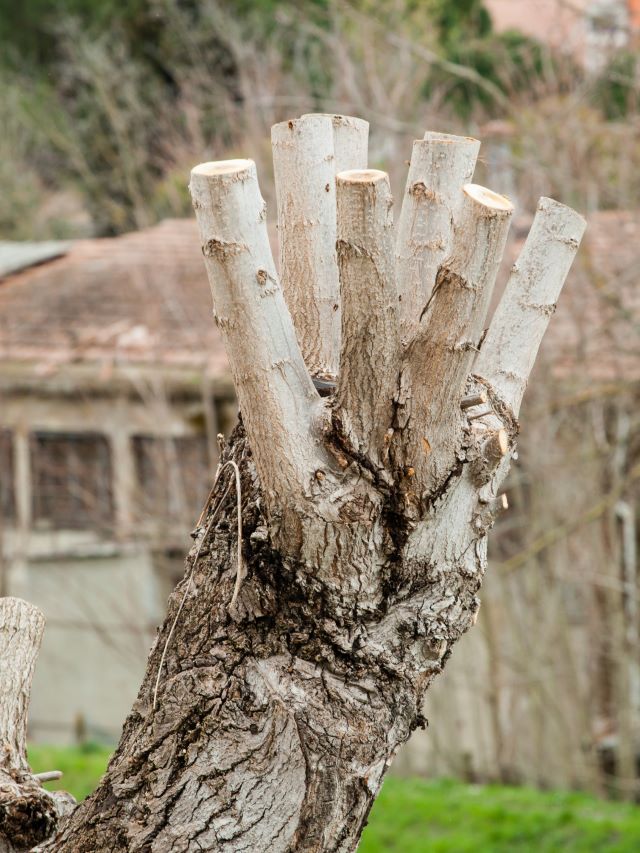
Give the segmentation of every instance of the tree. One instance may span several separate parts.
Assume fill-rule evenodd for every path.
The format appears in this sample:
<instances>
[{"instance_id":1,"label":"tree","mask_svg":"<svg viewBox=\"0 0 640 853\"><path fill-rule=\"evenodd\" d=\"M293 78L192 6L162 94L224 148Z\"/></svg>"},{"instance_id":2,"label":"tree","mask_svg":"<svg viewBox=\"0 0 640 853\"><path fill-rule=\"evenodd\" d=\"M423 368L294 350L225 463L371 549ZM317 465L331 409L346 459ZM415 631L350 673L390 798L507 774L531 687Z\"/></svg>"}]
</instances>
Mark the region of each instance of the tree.
<instances>
[{"instance_id":1,"label":"tree","mask_svg":"<svg viewBox=\"0 0 640 853\"><path fill-rule=\"evenodd\" d=\"M513 211L510 201L470 181L480 144L473 139L428 133L414 144L403 203L395 235L388 177L367 167L367 124L354 118L313 115L276 125L272 132L281 250L282 287L272 259L255 165L250 159L205 163L192 170L191 191L214 301L215 320L225 340L243 418L225 447L208 503L196 527L185 576L170 599L168 615L151 650L147 672L106 775L92 796L61 821L58 834L41 849L70 853L85 851L258 851L319 853L353 851L392 757L422 719L424 692L445 663L457 639L474 623L479 605L477 595L486 565L487 533L506 501L498 492L514 451L519 407L535 356L586 224L573 210L542 198L530 234L485 336L482 329ZM45 791L34 797L22 737L2 767L14 788L0 790L0 827L12 852L45 840L56 818ZM12 676L24 696L29 668L18 662Z\"/></svg>"}]
</instances>

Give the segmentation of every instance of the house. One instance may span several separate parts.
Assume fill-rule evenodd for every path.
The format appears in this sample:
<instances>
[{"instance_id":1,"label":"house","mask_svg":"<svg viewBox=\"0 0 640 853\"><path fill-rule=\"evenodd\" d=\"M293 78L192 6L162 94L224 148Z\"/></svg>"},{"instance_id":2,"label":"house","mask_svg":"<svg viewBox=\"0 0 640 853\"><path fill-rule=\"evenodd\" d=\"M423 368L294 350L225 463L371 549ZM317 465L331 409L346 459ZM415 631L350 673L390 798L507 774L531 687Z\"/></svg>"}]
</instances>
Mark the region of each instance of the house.
<instances>
[{"instance_id":1,"label":"house","mask_svg":"<svg viewBox=\"0 0 640 853\"><path fill-rule=\"evenodd\" d=\"M43 608L48 624L35 678L30 717L31 737L44 741L66 741L77 735L114 741L139 686L150 646L170 589L182 574L189 533L208 493L217 461L217 433L229 433L237 414L224 349L212 319L211 300L194 221L169 220L149 229L111 239L79 240L70 244L0 244L0 593L22 596Z\"/></svg>"},{"instance_id":2,"label":"house","mask_svg":"<svg viewBox=\"0 0 640 853\"><path fill-rule=\"evenodd\" d=\"M496 30L500 32L507 30L518 30L560 51L574 55L589 71L597 71L602 68L612 51L625 46L636 39L640 30L640 3L636 0L485 0Z\"/></svg>"}]
</instances>

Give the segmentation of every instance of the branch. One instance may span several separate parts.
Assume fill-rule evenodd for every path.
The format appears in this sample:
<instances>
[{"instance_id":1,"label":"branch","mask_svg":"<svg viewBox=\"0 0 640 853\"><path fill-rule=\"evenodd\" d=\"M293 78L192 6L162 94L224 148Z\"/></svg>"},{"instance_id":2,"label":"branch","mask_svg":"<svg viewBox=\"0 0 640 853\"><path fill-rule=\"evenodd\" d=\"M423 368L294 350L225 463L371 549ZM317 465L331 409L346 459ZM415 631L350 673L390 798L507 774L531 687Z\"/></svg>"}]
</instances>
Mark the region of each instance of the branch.
<instances>
[{"instance_id":1,"label":"branch","mask_svg":"<svg viewBox=\"0 0 640 853\"><path fill-rule=\"evenodd\" d=\"M339 376L335 404L344 430L353 448L381 465L385 434L391 425L393 401L398 372L398 334L396 308L397 300L393 262L393 230L392 199L388 175L378 170L354 170L339 173L337 177L337 206L338 256L342 304L342 341Z\"/></svg>"},{"instance_id":2,"label":"branch","mask_svg":"<svg viewBox=\"0 0 640 853\"><path fill-rule=\"evenodd\" d=\"M425 306L435 282L438 267L447 255L450 247L454 211L462 201L462 188L472 177L480 145L478 141L470 138L427 132L423 140L416 140L413 144L412 155L397 232L396 267L400 301L401 332L403 339L408 343L417 329L421 313Z\"/></svg>"},{"instance_id":3,"label":"branch","mask_svg":"<svg viewBox=\"0 0 640 853\"><path fill-rule=\"evenodd\" d=\"M38 608L18 598L0 597L0 850L4 853L21 853L44 841L54 834L62 817L72 809L75 803L69 796L49 793L41 787L42 779L31 774L26 752L27 716L33 675L44 629L44 616Z\"/></svg>"},{"instance_id":4,"label":"branch","mask_svg":"<svg viewBox=\"0 0 640 853\"><path fill-rule=\"evenodd\" d=\"M33 675L44 629L44 616L38 608L18 598L6 597L0 600L0 766L25 771L29 770L26 753L27 714Z\"/></svg>"},{"instance_id":5,"label":"branch","mask_svg":"<svg viewBox=\"0 0 640 853\"><path fill-rule=\"evenodd\" d=\"M516 416L543 337L586 227L585 219L568 207L548 198L542 198L530 232L517 262L514 266L502 297L473 368L475 374L487 380L502 399L509 404Z\"/></svg>"},{"instance_id":6,"label":"branch","mask_svg":"<svg viewBox=\"0 0 640 853\"><path fill-rule=\"evenodd\" d=\"M244 421L267 499L274 494L297 496L304 491L317 462L313 456L311 437L313 417L321 403L304 364L273 262L266 228L264 203L260 193L254 161L248 160L230 160L202 164L192 169L190 189L202 239L202 247L213 298L215 319L224 339Z\"/></svg>"},{"instance_id":7,"label":"branch","mask_svg":"<svg viewBox=\"0 0 640 853\"><path fill-rule=\"evenodd\" d=\"M369 123L363 119L339 114L307 114L302 116L302 120L316 116L326 116L331 119L333 128L334 158L335 156L334 167L336 173L348 170L366 169L368 162L368 143Z\"/></svg>"},{"instance_id":8,"label":"branch","mask_svg":"<svg viewBox=\"0 0 640 853\"><path fill-rule=\"evenodd\" d=\"M450 256L440 267L435 285L414 340L406 354L406 372L401 385L413 398L405 402L408 450L406 464L415 470L421 488L433 488L451 468L461 433L460 403L479 342L488 306L505 245L513 208L506 198L477 185L469 184L464 187L463 200L456 222Z\"/></svg>"},{"instance_id":9,"label":"branch","mask_svg":"<svg viewBox=\"0 0 640 853\"><path fill-rule=\"evenodd\" d=\"M282 281L284 291L307 367L313 375L328 378L337 376L339 365L340 335L340 310L339 287L336 253L336 216L335 185L336 161L344 168L359 168L366 153L368 124L359 120L326 114L310 114L297 119L276 124L272 129L274 175L276 188Z\"/></svg>"}]
</instances>

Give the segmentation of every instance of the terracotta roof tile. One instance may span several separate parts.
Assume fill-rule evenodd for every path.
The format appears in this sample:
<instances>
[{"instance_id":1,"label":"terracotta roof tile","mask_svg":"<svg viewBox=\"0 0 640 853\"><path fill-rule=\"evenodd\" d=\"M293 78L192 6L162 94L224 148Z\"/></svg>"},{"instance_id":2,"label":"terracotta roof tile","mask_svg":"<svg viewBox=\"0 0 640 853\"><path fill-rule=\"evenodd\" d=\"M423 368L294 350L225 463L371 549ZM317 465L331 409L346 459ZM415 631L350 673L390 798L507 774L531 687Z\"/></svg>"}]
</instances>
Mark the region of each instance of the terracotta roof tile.
<instances>
[{"instance_id":1,"label":"terracotta roof tile","mask_svg":"<svg viewBox=\"0 0 640 853\"><path fill-rule=\"evenodd\" d=\"M167 220L152 228L111 239L77 241L65 256L0 281L0 360L41 362L44 366L76 361L154 364L206 368L214 378L228 374L225 350L212 318L210 293L201 256L196 225L192 220ZM587 381L640 380L640 214L636 211L609 211L590 215L588 230L542 347L542 360L558 378ZM508 249L508 265L513 263L523 242L519 236Z\"/></svg>"},{"instance_id":2,"label":"terracotta roof tile","mask_svg":"<svg viewBox=\"0 0 640 853\"><path fill-rule=\"evenodd\" d=\"M156 363L203 367L214 377L228 372L223 345L212 318L211 296L201 255L196 223L190 220L167 220L154 227L115 238L76 241L64 257L24 271L0 282L0 359L54 362L114 360L118 362Z\"/></svg>"}]
</instances>

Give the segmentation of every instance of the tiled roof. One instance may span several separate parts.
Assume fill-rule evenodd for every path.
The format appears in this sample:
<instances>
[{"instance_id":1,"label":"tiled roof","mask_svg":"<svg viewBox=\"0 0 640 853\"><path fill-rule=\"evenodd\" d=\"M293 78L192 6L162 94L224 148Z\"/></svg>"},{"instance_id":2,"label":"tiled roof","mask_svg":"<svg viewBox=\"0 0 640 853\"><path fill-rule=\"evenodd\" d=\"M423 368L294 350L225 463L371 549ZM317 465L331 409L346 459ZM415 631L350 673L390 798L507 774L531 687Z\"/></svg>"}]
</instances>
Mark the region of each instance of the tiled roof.
<instances>
[{"instance_id":1,"label":"tiled roof","mask_svg":"<svg viewBox=\"0 0 640 853\"><path fill-rule=\"evenodd\" d=\"M11 241L0 241L0 278L2 278L30 267L48 261L66 254L72 244L68 241L23 242Z\"/></svg>"},{"instance_id":2,"label":"tiled roof","mask_svg":"<svg viewBox=\"0 0 640 853\"><path fill-rule=\"evenodd\" d=\"M167 220L154 227L114 238L81 240L74 243L65 256L15 274L0 281L0 360L42 362L52 365L73 362L92 362L137 363L206 368L211 376L227 374L227 364L223 346L212 317L211 297L200 249L200 243L195 222L190 220Z\"/></svg>"},{"instance_id":3,"label":"tiled roof","mask_svg":"<svg viewBox=\"0 0 640 853\"><path fill-rule=\"evenodd\" d=\"M154 227L115 238L76 241L65 256L18 273L0 282L0 360L36 362L51 366L73 362L160 365L206 369L213 378L228 375L223 345L212 318L211 298L201 255L196 225L192 220L167 220ZM586 235L542 347L542 360L558 377L587 382L640 381L640 214L635 211L609 211L591 214ZM514 261L523 241L515 238L508 253L508 264Z\"/></svg>"}]
</instances>

